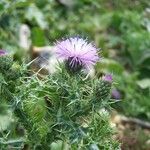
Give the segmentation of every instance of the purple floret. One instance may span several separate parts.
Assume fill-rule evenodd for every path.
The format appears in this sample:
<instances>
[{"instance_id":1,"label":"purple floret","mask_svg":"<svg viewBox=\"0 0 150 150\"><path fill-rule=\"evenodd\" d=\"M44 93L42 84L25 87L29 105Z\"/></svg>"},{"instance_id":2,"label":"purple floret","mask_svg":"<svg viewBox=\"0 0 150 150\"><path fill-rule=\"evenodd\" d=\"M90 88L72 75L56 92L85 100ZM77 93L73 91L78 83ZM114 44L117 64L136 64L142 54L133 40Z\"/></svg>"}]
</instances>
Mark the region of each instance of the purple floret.
<instances>
[{"instance_id":1,"label":"purple floret","mask_svg":"<svg viewBox=\"0 0 150 150\"><path fill-rule=\"evenodd\" d=\"M8 54L7 53L7 52L3 50L0 50L0 56Z\"/></svg>"},{"instance_id":2,"label":"purple floret","mask_svg":"<svg viewBox=\"0 0 150 150\"><path fill-rule=\"evenodd\" d=\"M104 75L102 79L108 82L112 83L113 79L111 74L106 74L105 77Z\"/></svg>"},{"instance_id":3,"label":"purple floret","mask_svg":"<svg viewBox=\"0 0 150 150\"><path fill-rule=\"evenodd\" d=\"M92 67L99 59L98 52L97 48L91 43L90 44L87 40L77 37L72 38L64 39L66 40L58 41L56 44L56 53L58 57L58 58L62 58L64 60L69 60L70 62L69 66L73 67L77 64L78 64L88 69Z\"/></svg>"}]
</instances>

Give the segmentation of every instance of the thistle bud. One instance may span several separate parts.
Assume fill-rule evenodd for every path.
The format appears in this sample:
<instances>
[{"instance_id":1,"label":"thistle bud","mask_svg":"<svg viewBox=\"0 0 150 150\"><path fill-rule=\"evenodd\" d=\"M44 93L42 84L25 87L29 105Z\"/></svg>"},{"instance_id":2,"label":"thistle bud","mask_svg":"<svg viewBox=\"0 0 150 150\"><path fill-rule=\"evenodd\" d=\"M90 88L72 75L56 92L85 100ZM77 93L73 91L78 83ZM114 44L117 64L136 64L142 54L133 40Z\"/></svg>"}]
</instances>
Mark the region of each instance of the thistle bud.
<instances>
[{"instance_id":1,"label":"thistle bud","mask_svg":"<svg viewBox=\"0 0 150 150\"><path fill-rule=\"evenodd\" d=\"M102 77L102 78L99 82L96 88L96 99L101 100L105 100L107 98L109 98L107 97L111 94L110 93L112 82L112 76L110 75L106 75Z\"/></svg>"},{"instance_id":2,"label":"thistle bud","mask_svg":"<svg viewBox=\"0 0 150 150\"><path fill-rule=\"evenodd\" d=\"M106 81L104 82L112 83L113 79L112 80L112 76L113 75L107 74L106 75L102 77L102 80Z\"/></svg>"},{"instance_id":3,"label":"thistle bud","mask_svg":"<svg viewBox=\"0 0 150 150\"><path fill-rule=\"evenodd\" d=\"M4 73L3 72L5 69L5 71L8 70L12 65L13 59L11 55L5 51L4 50L0 50L0 72Z\"/></svg>"}]
</instances>

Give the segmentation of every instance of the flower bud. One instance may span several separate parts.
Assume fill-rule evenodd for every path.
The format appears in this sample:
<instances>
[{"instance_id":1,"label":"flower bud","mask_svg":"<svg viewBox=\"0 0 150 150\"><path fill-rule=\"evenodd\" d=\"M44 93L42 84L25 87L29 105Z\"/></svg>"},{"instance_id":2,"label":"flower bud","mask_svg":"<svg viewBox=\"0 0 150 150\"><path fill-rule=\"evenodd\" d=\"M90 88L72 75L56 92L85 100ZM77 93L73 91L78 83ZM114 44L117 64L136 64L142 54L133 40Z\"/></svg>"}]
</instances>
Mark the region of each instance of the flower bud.
<instances>
[{"instance_id":1,"label":"flower bud","mask_svg":"<svg viewBox=\"0 0 150 150\"><path fill-rule=\"evenodd\" d=\"M107 82L112 83L113 79L112 80L112 75L111 74L107 74L101 78L103 79L103 80Z\"/></svg>"},{"instance_id":2,"label":"flower bud","mask_svg":"<svg viewBox=\"0 0 150 150\"><path fill-rule=\"evenodd\" d=\"M101 100L105 100L107 97L108 99L108 97L110 94L111 87L112 83L113 79L112 81L112 76L110 75L106 75L103 77L102 78L97 85L96 90L96 99Z\"/></svg>"},{"instance_id":3,"label":"flower bud","mask_svg":"<svg viewBox=\"0 0 150 150\"><path fill-rule=\"evenodd\" d=\"M3 72L5 69L5 71L8 70L12 65L13 59L11 55L5 51L4 50L0 50L0 72L4 73Z\"/></svg>"}]
</instances>

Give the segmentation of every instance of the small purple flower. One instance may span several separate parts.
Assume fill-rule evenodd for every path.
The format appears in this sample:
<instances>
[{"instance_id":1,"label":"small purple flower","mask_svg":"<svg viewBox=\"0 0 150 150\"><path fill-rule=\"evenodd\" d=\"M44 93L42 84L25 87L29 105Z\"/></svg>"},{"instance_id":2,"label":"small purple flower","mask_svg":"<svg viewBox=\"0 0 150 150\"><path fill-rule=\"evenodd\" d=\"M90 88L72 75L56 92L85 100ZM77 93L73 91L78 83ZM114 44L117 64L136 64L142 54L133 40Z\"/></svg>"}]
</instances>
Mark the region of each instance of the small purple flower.
<instances>
[{"instance_id":1,"label":"small purple flower","mask_svg":"<svg viewBox=\"0 0 150 150\"><path fill-rule=\"evenodd\" d=\"M85 39L84 39L77 37L72 37L61 41L58 41L56 44L56 53L58 57L63 59L64 60L69 62L68 66L69 65L72 68L78 68L83 67L87 69L91 68L99 59L97 51L98 49L91 43L90 43Z\"/></svg>"},{"instance_id":2,"label":"small purple flower","mask_svg":"<svg viewBox=\"0 0 150 150\"><path fill-rule=\"evenodd\" d=\"M8 54L6 51L2 50L0 50L0 56L2 56Z\"/></svg>"},{"instance_id":3,"label":"small purple flower","mask_svg":"<svg viewBox=\"0 0 150 150\"><path fill-rule=\"evenodd\" d=\"M119 91L120 90L114 89L112 91L112 98L116 99L118 99L116 100L121 99L121 95Z\"/></svg>"},{"instance_id":4,"label":"small purple flower","mask_svg":"<svg viewBox=\"0 0 150 150\"><path fill-rule=\"evenodd\" d=\"M101 78L103 79L103 80L108 82L111 83L112 83L113 79L111 74L107 74Z\"/></svg>"}]
</instances>

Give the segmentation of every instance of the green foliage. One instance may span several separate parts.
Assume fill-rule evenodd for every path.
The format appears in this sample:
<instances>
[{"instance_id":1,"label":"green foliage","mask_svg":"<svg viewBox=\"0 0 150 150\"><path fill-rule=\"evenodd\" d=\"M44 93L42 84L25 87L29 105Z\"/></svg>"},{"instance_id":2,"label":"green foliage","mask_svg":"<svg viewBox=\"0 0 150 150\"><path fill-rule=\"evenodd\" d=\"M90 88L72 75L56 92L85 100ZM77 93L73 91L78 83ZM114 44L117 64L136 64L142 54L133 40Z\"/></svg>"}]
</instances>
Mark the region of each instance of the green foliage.
<instances>
[{"instance_id":1,"label":"green foliage","mask_svg":"<svg viewBox=\"0 0 150 150\"><path fill-rule=\"evenodd\" d=\"M132 116L141 118L142 119L150 120L149 107L150 109L149 100L150 98L149 87L144 88L144 89L139 86L139 82L137 78L137 76L135 73L134 75L126 74L124 78L124 79L119 86L119 88L123 93L126 96L123 96L127 99L123 99L122 104L118 104L121 110L122 111L128 116L130 116L132 113ZM123 78L118 79L121 81L122 79ZM143 84L142 84L143 86L145 85Z\"/></svg>"},{"instance_id":2,"label":"green foliage","mask_svg":"<svg viewBox=\"0 0 150 150\"><path fill-rule=\"evenodd\" d=\"M65 140L71 144L76 150L78 146L82 148L87 147L93 142L99 143L101 141L105 146L104 141L109 145L107 147L113 147L113 142L108 144L110 136L111 134L109 124L106 117L99 116L97 111L101 108L109 108L108 101L107 103L106 98L109 99L108 94L104 93L107 95L102 97L96 95L96 100L93 92L95 91L95 84L93 80L84 80L85 76L81 74L69 75L63 68L59 68L59 70L56 74L48 76L46 79L40 80L36 77L36 75L24 80L22 84L17 88L21 89L17 97L19 97L22 108L29 120L30 126L34 126L34 129L32 128L33 131L37 131L39 135L38 143L46 146L51 143L57 139L64 141ZM95 117L95 112L98 116L100 128L95 126L98 125L98 122L94 122L91 120L95 119L98 121ZM102 88L103 90L107 83L107 82L102 85L99 85L99 89ZM33 139L31 136L33 142L38 144L37 139ZM29 135L31 131L26 128ZM94 137L96 133L99 138ZM82 126L86 123L87 127ZM100 124L100 119L103 121ZM103 131L97 131L101 129ZM42 144L40 138L43 142Z\"/></svg>"},{"instance_id":3,"label":"green foliage","mask_svg":"<svg viewBox=\"0 0 150 150\"><path fill-rule=\"evenodd\" d=\"M114 13L108 27L110 28L110 31L115 33L115 37L117 38L117 41L113 43L111 43L111 45L113 48L120 45L120 52L123 57L124 61L123 64L125 65L129 65L129 67L133 70L140 71L140 74L140 75L145 77L145 72L147 70L149 70L149 60L150 60L149 56L149 52L150 44L149 46L150 35L148 31L144 29L144 19L145 21L144 15L144 11L143 14L139 14L139 13L135 11L129 12L131 11L117 12L119 11L115 12ZM145 71L142 71L140 70L144 67ZM110 42L114 40L110 39ZM113 35L112 38L114 38ZM149 76L149 74L146 75Z\"/></svg>"},{"instance_id":4,"label":"green foliage","mask_svg":"<svg viewBox=\"0 0 150 150\"><path fill-rule=\"evenodd\" d=\"M99 112L99 109L105 109L109 110L109 104L111 84L106 81L102 81L105 79L91 79L87 78L85 73L81 71L77 74L73 74L68 73L67 68L63 67L66 65L60 65L57 72L44 78L40 80L36 74L31 76L27 76L27 71L23 71L26 67L13 63L11 67L7 70L1 72L1 89L0 93L2 100L6 103L10 105L10 110L18 120L18 123L22 126L22 131L17 132L8 136L6 133L6 138L4 138L5 135L2 129L2 133L0 144L1 148L6 149L9 147L19 147L27 145L32 149L51 149L55 145L54 143L61 140L60 147L62 149L66 148L63 146L68 145L72 149L86 149L90 148L92 144L96 144L99 149L119 149L119 144L114 140L112 136L113 132L110 126L108 121L109 117L109 113L103 113ZM14 129L9 129L8 127L8 132L15 132ZM100 96L95 93L99 91L101 91ZM20 130L19 125L16 130ZM3 65L7 65L7 62ZM14 137L14 140L10 139Z\"/></svg>"}]
</instances>

